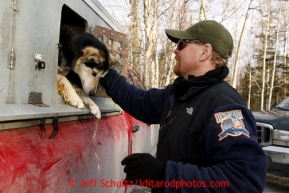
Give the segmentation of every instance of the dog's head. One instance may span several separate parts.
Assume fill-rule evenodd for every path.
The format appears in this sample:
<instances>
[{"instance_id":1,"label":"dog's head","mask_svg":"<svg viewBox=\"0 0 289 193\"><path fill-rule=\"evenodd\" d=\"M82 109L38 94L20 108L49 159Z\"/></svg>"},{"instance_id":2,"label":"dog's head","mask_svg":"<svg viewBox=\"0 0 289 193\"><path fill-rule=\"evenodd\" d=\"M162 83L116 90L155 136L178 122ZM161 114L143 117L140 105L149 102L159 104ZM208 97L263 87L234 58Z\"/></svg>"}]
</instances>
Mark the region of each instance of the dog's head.
<instances>
[{"instance_id":1,"label":"dog's head","mask_svg":"<svg viewBox=\"0 0 289 193\"><path fill-rule=\"evenodd\" d=\"M72 66L72 70L77 73L80 78L83 90L88 95L95 95L97 87L98 82L100 77L105 75L109 68L109 53L105 45L91 35L89 34L83 34L74 42L74 46L73 48L75 57Z\"/></svg>"},{"instance_id":2,"label":"dog's head","mask_svg":"<svg viewBox=\"0 0 289 193\"><path fill-rule=\"evenodd\" d=\"M88 95L95 95L99 78L108 70L109 66L109 62L106 58L101 51L93 47L87 47L83 49L83 55L75 60L74 66L73 67L73 71L78 74L80 78L84 92Z\"/></svg>"}]
</instances>

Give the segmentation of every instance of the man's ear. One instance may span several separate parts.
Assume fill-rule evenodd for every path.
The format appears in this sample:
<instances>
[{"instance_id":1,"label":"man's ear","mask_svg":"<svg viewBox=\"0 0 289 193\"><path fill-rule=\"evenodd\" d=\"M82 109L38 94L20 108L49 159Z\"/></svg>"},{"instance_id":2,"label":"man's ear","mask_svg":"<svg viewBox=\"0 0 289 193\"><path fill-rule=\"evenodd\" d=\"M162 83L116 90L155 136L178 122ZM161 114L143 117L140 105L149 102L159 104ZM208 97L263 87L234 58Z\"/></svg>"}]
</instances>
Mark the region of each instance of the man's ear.
<instances>
[{"instance_id":1,"label":"man's ear","mask_svg":"<svg viewBox=\"0 0 289 193\"><path fill-rule=\"evenodd\" d=\"M204 44L203 47L203 51L201 56L200 57L200 61L202 61L202 62L210 58L212 54L213 50L211 45L209 44Z\"/></svg>"}]
</instances>

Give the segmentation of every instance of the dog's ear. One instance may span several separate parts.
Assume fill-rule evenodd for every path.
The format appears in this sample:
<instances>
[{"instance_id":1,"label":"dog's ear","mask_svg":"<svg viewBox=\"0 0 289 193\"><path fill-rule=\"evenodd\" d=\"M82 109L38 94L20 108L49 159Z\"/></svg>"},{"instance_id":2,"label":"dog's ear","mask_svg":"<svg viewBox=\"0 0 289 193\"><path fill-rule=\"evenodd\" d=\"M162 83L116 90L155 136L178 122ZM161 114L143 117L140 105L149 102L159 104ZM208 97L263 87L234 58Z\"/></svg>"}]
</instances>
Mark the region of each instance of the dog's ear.
<instances>
[{"instance_id":1,"label":"dog's ear","mask_svg":"<svg viewBox=\"0 0 289 193\"><path fill-rule=\"evenodd\" d=\"M83 56L84 52L81 50L79 51L75 49L72 49L74 57L75 58L79 58Z\"/></svg>"},{"instance_id":2,"label":"dog's ear","mask_svg":"<svg viewBox=\"0 0 289 193\"><path fill-rule=\"evenodd\" d=\"M98 64L100 63L100 61L98 57L90 56L89 57L88 55L87 60L95 63Z\"/></svg>"},{"instance_id":3,"label":"dog's ear","mask_svg":"<svg viewBox=\"0 0 289 193\"><path fill-rule=\"evenodd\" d=\"M110 69L114 69L118 71L117 68L117 67L121 65L121 64L110 52L109 54L109 58L108 62L109 64L108 68L104 71L102 75L100 76L101 78L105 76L109 70Z\"/></svg>"},{"instance_id":4,"label":"dog's ear","mask_svg":"<svg viewBox=\"0 0 289 193\"><path fill-rule=\"evenodd\" d=\"M119 74L127 78L128 76L127 74L128 72L126 68L126 67L127 66L122 63L111 54L110 55L109 59L109 63L110 67L109 68L116 70Z\"/></svg>"},{"instance_id":5,"label":"dog's ear","mask_svg":"<svg viewBox=\"0 0 289 193\"><path fill-rule=\"evenodd\" d=\"M109 66L110 68L114 68L119 66L122 64L118 61L120 60L117 60L112 54L108 54L110 55L109 58Z\"/></svg>"}]
</instances>

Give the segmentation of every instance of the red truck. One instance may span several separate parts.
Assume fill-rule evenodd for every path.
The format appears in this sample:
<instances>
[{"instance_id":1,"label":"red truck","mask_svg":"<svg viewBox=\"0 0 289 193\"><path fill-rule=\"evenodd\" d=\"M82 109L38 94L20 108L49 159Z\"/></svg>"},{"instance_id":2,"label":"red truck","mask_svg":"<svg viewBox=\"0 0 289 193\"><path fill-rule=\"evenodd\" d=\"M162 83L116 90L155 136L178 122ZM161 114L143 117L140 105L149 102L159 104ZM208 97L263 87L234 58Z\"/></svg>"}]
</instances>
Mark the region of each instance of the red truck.
<instances>
[{"instance_id":1,"label":"red truck","mask_svg":"<svg viewBox=\"0 0 289 193\"><path fill-rule=\"evenodd\" d=\"M95 120L88 109L83 110L66 105L62 97L58 95L56 88L56 81L58 57L58 46L60 26L64 24L72 26L81 31L90 32L109 46L110 51L125 64L128 53L122 28L103 7L97 0L60 0L40 1L28 0L22 1L13 0L1 2L0 11L0 65L1 69L0 94L0 193L70 192L99 192L103 193L122 192L127 192L133 187L122 184L125 174L120 163L123 158L133 152L147 152L154 155L156 150L158 126L146 124L135 119L124 111L107 96L99 96L91 97L99 107L102 114L102 120ZM127 80L133 84L144 89L140 80L131 68L127 68ZM36 65L40 61L42 65Z\"/></svg>"}]
</instances>

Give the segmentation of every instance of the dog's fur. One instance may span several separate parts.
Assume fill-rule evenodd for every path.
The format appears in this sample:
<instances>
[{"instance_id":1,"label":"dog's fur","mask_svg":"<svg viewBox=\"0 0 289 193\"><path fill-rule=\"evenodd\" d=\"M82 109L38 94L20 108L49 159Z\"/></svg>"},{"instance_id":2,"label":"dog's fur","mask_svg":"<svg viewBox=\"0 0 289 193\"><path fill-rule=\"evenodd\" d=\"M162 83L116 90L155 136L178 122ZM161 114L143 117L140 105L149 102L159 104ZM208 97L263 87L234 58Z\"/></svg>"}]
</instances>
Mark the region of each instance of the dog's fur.
<instances>
[{"instance_id":1,"label":"dog's fur","mask_svg":"<svg viewBox=\"0 0 289 193\"><path fill-rule=\"evenodd\" d=\"M102 43L92 35L88 33L79 34L78 32L70 27L62 26L60 34L59 56L58 71L58 84L63 85L62 88L66 94L66 101L72 106L79 108L84 108L85 106L89 108L91 112L96 118L100 119L101 114L97 105L90 99L88 95L95 96L99 79L107 73L110 66L110 56L108 50L104 44ZM77 93L71 84L72 84L83 90Z\"/></svg>"}]
</instances>

